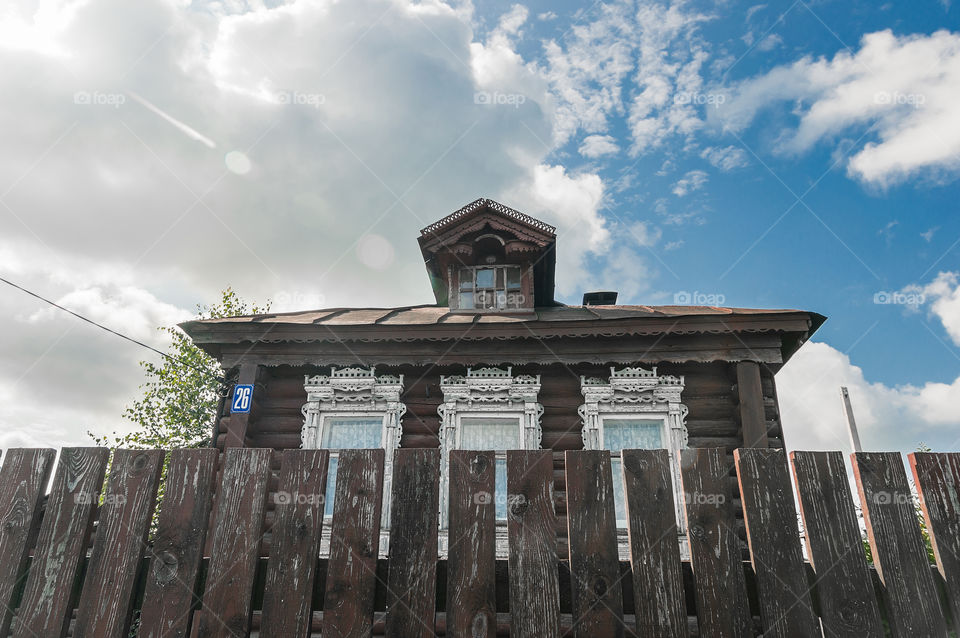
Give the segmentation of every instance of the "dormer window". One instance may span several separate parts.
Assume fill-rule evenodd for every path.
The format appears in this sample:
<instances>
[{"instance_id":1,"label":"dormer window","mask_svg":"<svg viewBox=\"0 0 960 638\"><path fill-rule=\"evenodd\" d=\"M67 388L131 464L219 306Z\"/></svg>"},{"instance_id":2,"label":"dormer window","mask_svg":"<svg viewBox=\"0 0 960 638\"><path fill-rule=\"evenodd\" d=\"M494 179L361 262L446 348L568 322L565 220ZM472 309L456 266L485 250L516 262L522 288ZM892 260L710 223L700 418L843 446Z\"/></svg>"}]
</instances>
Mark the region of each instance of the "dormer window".
<instances>
[{"instance_id":1,"label":"dormer window","mask_svg":"<svg viewBox=\"0 0 960 638\"><path fill-rule=\"evenodd\" d=\"M459 269L459 308L464 310L473 309L519 309L525 304L521 286L521 267L516 265L496 266L483 265L485 266L466 267Z\"/></svg>"}]
</instances>

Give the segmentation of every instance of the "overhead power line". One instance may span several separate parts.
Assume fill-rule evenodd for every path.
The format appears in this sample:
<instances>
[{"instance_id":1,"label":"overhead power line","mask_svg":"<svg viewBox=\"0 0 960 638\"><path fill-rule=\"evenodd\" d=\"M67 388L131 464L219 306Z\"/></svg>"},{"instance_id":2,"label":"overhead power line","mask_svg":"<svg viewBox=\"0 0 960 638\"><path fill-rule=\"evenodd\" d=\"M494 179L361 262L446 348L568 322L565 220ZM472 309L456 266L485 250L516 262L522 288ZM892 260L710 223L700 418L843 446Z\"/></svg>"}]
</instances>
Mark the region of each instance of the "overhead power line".
<instances>
[{"instance_id":1,"label":"overhead power line","mask_svg":"<svg viewBox=\"0 0 960 638\"><path fill-rule=\"evenodd\" d=\"M204 375L210 376L222 385L227 385L226 379L215 375L184 360L159 350L138 340L112 329L52 301L34 292L4 278L0 277L0 281L79 319L112 334L149 350L173 362L190 368Z\"/></svg>"}]
</instances>

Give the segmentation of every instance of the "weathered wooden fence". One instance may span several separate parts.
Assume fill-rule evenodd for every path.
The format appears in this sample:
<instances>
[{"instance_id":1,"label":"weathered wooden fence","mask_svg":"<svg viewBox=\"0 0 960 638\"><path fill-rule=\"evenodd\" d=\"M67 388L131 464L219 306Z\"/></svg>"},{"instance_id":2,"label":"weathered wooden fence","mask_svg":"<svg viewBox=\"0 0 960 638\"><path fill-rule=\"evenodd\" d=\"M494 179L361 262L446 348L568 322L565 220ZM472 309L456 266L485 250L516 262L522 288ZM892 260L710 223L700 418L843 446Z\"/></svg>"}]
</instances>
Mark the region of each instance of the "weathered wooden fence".
<instances>
[{"instance_id":1,"label":"weathered wooden fence","mask_svg":"<svg viewBox=\"0 0 960 638\"><path fill-rule=\"evenodd\" d=\"M507 455L509 561L495 560L495 458L493 452L453 452L450 460L449 557L438 561L439 451L407 448L397 452L392 483L389 559L378 559L384 459L382 450L341 450L332 520L323 519L328 452L320 450L285 450L278 475L271 471L271 449L229 449L221 461L215 449L171 451L156 530L150 529L164 452L119 450L105 486L106 450L87 448L62 451L49 496L45 494L55 455L52 450L10 449L0 472L0 636L122 638L137 630L140 637L329 636L597 636L908 636L915 638L947 636L960 606L960 454L911 454L909 458L936 556L936 567L929 564L904 464L899 453L860 453L851 458L875 566L868 565L842 454L795 452L789 462L782 451L743 448L734 454L739 499L735 501L724 449L684 449L681 459L690 562L681 562L667 454L662 450L624 450L622 462L627 499L630 561L619 561L611 468L608 452L567 451L565 466L569 556L557 556L552 452L511 450ZM268 496L275 503L268 557L260 555ZM789 472L793 469L809 560L804 560ZM737 532L735 507L742 507L750 552L746 562ZM321 534L331 535L329 555L318 559Z\"/></svg>"}]
</instances>

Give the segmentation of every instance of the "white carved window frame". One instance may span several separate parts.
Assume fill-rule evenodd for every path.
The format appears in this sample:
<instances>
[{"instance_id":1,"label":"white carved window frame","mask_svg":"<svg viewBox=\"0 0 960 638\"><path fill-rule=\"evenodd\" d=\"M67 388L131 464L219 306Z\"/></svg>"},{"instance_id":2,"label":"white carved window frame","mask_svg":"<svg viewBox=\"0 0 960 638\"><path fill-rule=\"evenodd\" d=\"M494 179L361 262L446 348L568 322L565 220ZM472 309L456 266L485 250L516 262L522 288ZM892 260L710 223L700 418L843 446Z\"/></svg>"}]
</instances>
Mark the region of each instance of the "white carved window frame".
<instances>
[{"instance_id":1,"label":"white carved window frame","mask_svg":"<svg viewBox=\"0 0 960 638\"><path fill-rule=\"evenodd\" d=\"M661 439L667 447L672 473L674 500L678 530L681 535L685 533L684 502L680 475L679 450L688 447L688 436L685 421L689 409L681 402L681 394L685 385L683 376L658 375L656 367L646 370L640 367L617 369L611 366L609 379L590 377L581 377L581 391L584 397L584 403L578 410L582 424L581 433L585 449L596 450L606 449L604 445L604 420L609 419L632 419L648 421L658 421L662 422Z\"/></svg>"},{"instance_id":2,"label":"white carved window frame","mask_svg":"<svg viewBox=\"0 0 960 638\"><path fill-rule=\"evenodd\" d=\"M307 399L301 410L304 417L304 423L301 433L301 448L321 448L325 426L330 418L345 418L382 417L382 424L380 445L385 451L383 500L381 529L388 530L390 517L389 511L394 453L400 446L402 417L407 409L401 398L403 387L403 375L376 375L375 368L352 367L340 369L332 368L329 375L305 375L304 383ZM381 554L386 550L386 535L381 540Z\"/></svg>"},{"instance_id":3,"label":"white carved window frame","mask_svg":"<svg viewBox=\"0 0 960 638\"><path fill-rule=\"evenodd\" d=\"M461 448L462 420L472 418L518 418L518 428L517 449L540 449L542 437L541 420L544 410L537 397L541 388L540 375L513 375L512 366L505 369L487 367L474 369L469 367L465 375L440 376L443 401L437 408L441 420L440 433L441 465L440 524L444 535L447 529L449 481L449 451ZM506 549L505 527L498 522L497 554L501 555L499 527L503 527L504 553ZM498 450L498 458L505 458L505 450Z\"/></svg>"}]
</instances>

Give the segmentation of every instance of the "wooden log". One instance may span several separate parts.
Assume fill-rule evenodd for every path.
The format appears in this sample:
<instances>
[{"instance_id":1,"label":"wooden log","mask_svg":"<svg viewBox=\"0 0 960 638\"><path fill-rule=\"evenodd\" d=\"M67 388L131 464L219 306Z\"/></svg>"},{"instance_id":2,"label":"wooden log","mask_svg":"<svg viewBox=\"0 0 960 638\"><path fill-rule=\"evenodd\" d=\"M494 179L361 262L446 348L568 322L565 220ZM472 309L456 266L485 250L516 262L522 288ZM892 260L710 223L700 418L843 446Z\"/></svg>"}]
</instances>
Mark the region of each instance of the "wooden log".
<instances>
[{"instance_id":1,"label":"wooden log","mask_svg":"<svg viewBox=\"0 0 960 638\"><path fill-rule=\"evenodd\" d=\"M334 638L358 638L371 635L373 619L381 520L381 505L384 480L384 449L358 450L341 450L339 455L323 616L322 635Z\"/></svg>"},{"instance_id":2,"label":"wooden log","mask_svg":"<svg viewBox=\"0 0 960 638\"><path fill-rule=\"evenodd\" d=\"M451 449L449 465L449 505L446 618L448 631L455 635L476 638L493 638L496 634L495 551L496 544L495 533L496 506L495 489L495 453Z\"/></svg>"},{"instance_id":3,"label":"wooden log","mask_svg":"<svg viewBox=\"0 0 960 638\"><path fill-rule=\"evenodd\" d=\"M844 462L841 452L792 452L790 455L802 517L808 556L815 573L822 625L827 636L856 638L883 635L883 628L867 561L862 548L861 537Z\"/></svg>"},{"instance_id":4,"label":"wooden log","mask_svg":"<svg viewBox=\"0 0 960 638\"><path fill-rule=\"evenodd\" d=\"M61 452L53 485L47 504L13 632L13 638L60 637L66 632L71 617L71 592L86 550L110 452L105 448L64 448Z\"/></svg>"},{"instance_id":5,"label":"wooden log","mask_svg":"<svg viewBox=\"0 0 960 638\"><path fill-rule=\"evenodd\" d=\"M635 628L638 635L661 636L665 638L687 638L688 632L686 607L680 557L670 458L666 450L623 450L622 455L624 488L626 497L627 516L635 615Z\"/></svg>"},{"instance_id":6,"label":"wooden log","mask_svg":"<svg viewBox=\"0 0 960 638\"><path fill-rule=\"evenodd\" d=\"M960 454L911 453L908 457L915 484L917 488L927 527L938 568L946 586L947 596L951 606L955 629L960 629Z\"/></svg>"},{"instance_id":7,"label":"wooden log","mask_svg":"<svg viewBox=\"0 0 960 638\"><path fill-rule=\"evenodd\" d=\"M739 402L739 411L742 427L743 447L768 447L766 420L764 410L764 397L761 384L760 366L756 361L739 361L736 366L736 372Z\"/></svg>"},{"instance_id":8,"label":"wooden log","mask_svg":"<svg viewBox=\"0 0 960 638\"><path fill-rule=\"evenodd\" d=\"M218 454L215 449L176 449L171 451L165 486L145 589L144 600L141 610L138 638L187 638L193 604L198 599L196 587L210 515L214 479Z\"/></svg>"},{"instance_id":9,"label":"wooden log","mask_svg":"<svg viewBox=\"0 0 960 638\"><path fill-rule=\"evenodd\" d=\"M520 638L551 637L560 635L556 526L552 490L553 457L550 451L509 450L507 454L509 565L511 635Z\"/></svg>"},{"instance_id":10,"label":"wooden log","mask_svg":"<svg viewBox=\"0 0 960 638\"><path fill-rule=\"evenodd\" d=\"M817 617L814 612L799 541L799 532L785 454L782 450L745 448L735 451L735 457L752 564L757 578L761 614L765 637L821 637L821 633Z\"/></svg>"},{"instance_id":11,"label":"wooden log","mask_svg":"<svg viewBox=\"0 0 960 638\"><path fill-rule=\"evenodd\" d=\"M14 448L7 451L0 474L0 637L8 635L12 615L13 593L24 576L30 549L31 536L35 533L40 520L42 500L56 454L53 449L36 449Z\"/></svg>"},{"instance_id":12,"label":"wooden log","mask_svg":"<svg viewBox=\"0 0 960 638\"><path fill-rule=\"evenodd\" d=\"M610 459L610 454L607 450L567 451L566 460L569 553L573 601L574 635L578 638L590 638L594 636L620 637L624 635L623 607L620 582L621 578L617 545L617 526Z\"/></svg>"},{"instance_id":13,"label":"wooden log","mask_svg":"<svg viewBox=\"0 0 960 638\"><path fill-rule=\"evenodd\" d=\"M248 635L254 577L259 556L259 547L262 530L267 478L270 468L271 449L227 448L222 484L218 494L212 537L212 553L203 598L203 607L199 614L195 635L199 638L229 638Z\"/></svg>"},{"instance_id":14,"label":"wooden log","mask_svg":"<svg viewBox=\"0 0 960 638\"><path fill-rule=\"evenodd\" d=\"M725 450L714 448L680 450L682 482L687 526L695 588L698 623L701 635L724 638L750 638L754 635L734 514L731 505L728 484L725 480L730 469L724 462Z\"/></svg>"},{"instance_id":15,"label":"wooden log","mask_svg":"<svg viewBox=\"0 0 960 638\"><path fill-rule=\"evenodd\" d=\"M947 629L919 527L912 494L907 483L906 472L899 453L860 453L852 454L853 467L875 566L881 582L888 619L893 635L899 637L941 637L947 635Z\"/></svg>"},{"instance_id":16,"label":"wooden log","mask_svg":"<svg viewBox=\"0 0 960 638\"><path fill-rule=\"evenodd\" d=\"M435 634L436 580L439 499L440 451L428 449L398 449L395 456L392 486L390 558L387 597L386 631L388 635L426 638Z\"/></svg>"},{"instance_id":17,"label":"wooden log","mask_svg":"<svg viewBox=\"0 0 960 638\"><path fill-rule=\"evenodd\" d=\"M329 451L308 448L307 450L288 450L283 453L279 489L275 494L276 520L271 528L272 544L264 588L263 621L260 638L308 638L310 631L309 622L324 513L324 503Z\"/></svg>"},{"instance_id":18,"label":"wooden log","mask_svg":"<svg viewBox=\"0 0 960 638\"><path fill-rule=\"evenodd\" d=\"M132 608L134 588L147 539L165 454L164 450L140 450L120 449L115 451L97 529L81 592L73 632L74 638L127 638Z\"/></svg>"}]
</instances>

